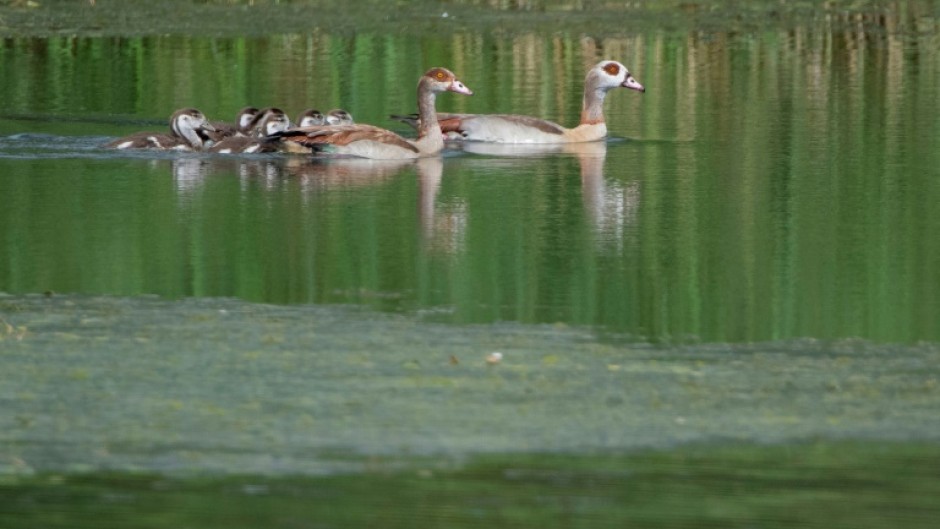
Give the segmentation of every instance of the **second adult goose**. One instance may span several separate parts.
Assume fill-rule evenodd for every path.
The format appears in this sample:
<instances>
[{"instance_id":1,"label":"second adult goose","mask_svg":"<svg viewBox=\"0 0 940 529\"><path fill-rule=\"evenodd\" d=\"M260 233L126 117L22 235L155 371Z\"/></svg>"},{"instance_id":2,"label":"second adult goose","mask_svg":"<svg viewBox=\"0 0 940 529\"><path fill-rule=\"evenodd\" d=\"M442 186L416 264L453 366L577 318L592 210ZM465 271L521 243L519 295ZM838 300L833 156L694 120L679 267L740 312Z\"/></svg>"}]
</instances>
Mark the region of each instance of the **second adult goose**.
<instances>
[{"instance_id":1,"label":"second adult goose","mask_svg":"<svg viewBox=\"0 0 940 529\"><path fill-rule=\"evenodd\" d=\"M186 108L175 111L170 119L170 134L149 132L140 132L114 140L104 145L105 148L124 149L180 150L187 151L204 149L208 141L208 134L215 130L203 113L196 109L190 108Z\"/></svg>"},{"instance_id":2,"label":"second adult goose","mask_svg":"<svg viewBox=\"0 0 940 529\"><path fill-rule=\"evenodd\" d=\"M416 141L408 140L388 130L368 125L342 125L296 128L269 137L270 141L278 142L283 150L290 152L318 152L328 154L376 159L409 159L435 155L445 148L435 109L436 94L448 91L471 96L472 92L449 70L440 67L430 69L419 79L417 93L420 124Z\"/></svg>"},{"instance_id":3,"label":"second adult goose","mask_svg":"<svg viewBox=\"0 0 940 529\"><path fill-rule=\"evenodd\" d=\"M575 128L567 128L553 122L529 116L506 114L437 114L442 131L450 139L461 139L473 141L508 143L564 143L594 141L603 138L608 134L603 111L604 98L609 90L622 87L645 92L643 85L636 81L627 68L617 61L605 60L594 66L586 75L580 123ZM417 127L420 120L392 116Z\"/></svg>"}]
</instances>

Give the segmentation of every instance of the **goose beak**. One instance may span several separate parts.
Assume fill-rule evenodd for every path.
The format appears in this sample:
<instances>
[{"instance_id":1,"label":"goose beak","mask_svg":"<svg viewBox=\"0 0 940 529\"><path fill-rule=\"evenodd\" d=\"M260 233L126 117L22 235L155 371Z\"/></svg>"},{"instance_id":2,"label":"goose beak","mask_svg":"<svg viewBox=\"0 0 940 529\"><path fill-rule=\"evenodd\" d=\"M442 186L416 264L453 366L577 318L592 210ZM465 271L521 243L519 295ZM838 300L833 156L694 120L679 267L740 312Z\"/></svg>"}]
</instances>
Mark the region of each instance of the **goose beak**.
<instances>
[{"instance_id":1,"label":"goose beak","mask_svg":"<svg viewBox=\"0 0 940 529\"><path fill-rule=\"evenodd\" d=\"M212 124L207 121L200 128L205 131L209 131L214 132L217 130Z\"/></svg>"},{"instance_id":2,"label":"goose beak","mask_svg":"<svg viewBox=\"0 0 940 529\"><path fill-rule=\"evenodd\" d=\"M645 92L645 87L637 81L635 79L632 75L627 75L626 78L620 86L631 89L636 90L640 92Z\"/></svg>"},{"instance_id":3,"label":"goose beak","mask_svg":"<svg viewBox=\"0 0 940 529\"><path fill-rule=\"evenodd\" d=\"M448 90L457 93L465 95L473 95L473 91L471 90L458 80L454 80L448 88Z\"/></svg>"}]
</instances>

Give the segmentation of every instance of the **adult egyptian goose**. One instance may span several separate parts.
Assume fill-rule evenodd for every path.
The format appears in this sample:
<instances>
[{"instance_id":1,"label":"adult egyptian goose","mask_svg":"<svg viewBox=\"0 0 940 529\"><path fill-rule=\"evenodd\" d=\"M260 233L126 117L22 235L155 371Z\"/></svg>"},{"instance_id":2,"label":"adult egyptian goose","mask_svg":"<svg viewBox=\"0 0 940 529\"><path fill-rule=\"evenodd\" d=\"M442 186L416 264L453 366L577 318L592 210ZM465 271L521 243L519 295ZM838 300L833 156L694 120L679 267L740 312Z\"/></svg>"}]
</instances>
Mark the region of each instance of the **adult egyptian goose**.
<instances>
[{"instance_id":1,"label":"adult egyptian goose","mask_svg":"<svg viewBox=\"0 0 940 529\"><path fill-rule=\"evenodd\" d=\"M260 118L256 123L253 119L249 136L241 135L225 138L210 147L208 152L219 153L247 153L274 152L278 149L269 142L262 141L260 139L289 129L291 124L289 119L283 110L276 108L270 108L259 112Z\"/></svg>"},{"instance_id":2,"label":"adult egyptian goose","mask_svg":"<svg viewBox=\"0 0 940 529\"><path fill-rule=\"evenodd\" d=\"M208 135L214 142L218 142L225 138L240 135L245 136L249 135L249 128L252 121L259 112L258 108L249 106L241 109L236 115L234 123L218 122L212 122L212 125L216 131Z\"/></svg>"},{"instance_id":3,"label":"adult egyptian goose","mask_svg":"<svg viewBox=\"0 0 940 529\"><path fill-rule=\"evenodd\" d=\"M195 150L203 150L209 140L208 134L215 130L200 110L189 108L176 110L170 118L170 134L147 132L140 132L115 140L104 145L105 148L124 149L145 149L190 151Z\"/></svg>"},{"instance_id":4,"label":"adult egyptian goose","mask_svg":"<svg viewBox=\"0 0 940 529\"><path fill-rule=\"evenodd\" d=\"M354 120L349 112L343 109L332 109L325 115L326 124L331 125L350 125L354 124Z\"/></svg>"},{"instance_id":5,"label":"adult egyptian goose","mask_svg":"<svg viewBox=\"0 0 940 529\"><path fill-rule=\"evenodd\" d=\"M299 128L292 129L269 137L269 141L278 142L282 150L290 152L314 152L333 155L360 157L374 159L411 159L436 155L445 147L435 111L436 94L448 91L471 96L472 92L448 69L437 67L429 70L419 79L417 93L420 124L416 141L408 140L388 130L368 125L340 125Z\"/></svg>"},{"instance_id":6,"label":"adult egyptian goose","mask_svg":"<svg viewBox=\"0 0 940 529\"><path fill-rule=\"evenodd\" d=\"M326 124L326 120L323 114L319 110L313 109L305 109L302 113L297 116L296 123L296 127L303 127L320 126Z\"/></svg>"},{"instance_id":7,"label":"adult egyptian goose","mask_svg":"<svg viewBox=\"0 0 940 529\"><path fill-rule=\"evenodd\" d=\"M604 99L609 90L622 87L645 92L643 85L636 81L627 68L617 61L605 60L593 67L586 75L580 124L573 128L567 128L553 122L529 116L505 114L437 114L441 128L448 139L504 143L525 143L538 144L582 142L600 140L608 134L603 112ZM412 117L391 116L414 126L418 125Z\"/></svg>"}]
</instances>

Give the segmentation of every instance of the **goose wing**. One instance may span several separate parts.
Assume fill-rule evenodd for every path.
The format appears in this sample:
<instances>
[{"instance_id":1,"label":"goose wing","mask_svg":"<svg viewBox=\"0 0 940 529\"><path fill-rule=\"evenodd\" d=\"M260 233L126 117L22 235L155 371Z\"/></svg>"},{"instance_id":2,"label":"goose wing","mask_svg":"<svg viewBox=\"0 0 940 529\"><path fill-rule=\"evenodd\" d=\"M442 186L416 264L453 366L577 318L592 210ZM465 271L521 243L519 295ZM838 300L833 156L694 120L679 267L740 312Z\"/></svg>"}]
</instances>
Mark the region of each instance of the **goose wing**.
<instances>
[{"instance_id":1,"label":"goose wing","mask_svg":"<svg viewBox=\"0 0 940 529\"><path fill-rule=\"evenodd\" d=\"M417 153L419 152L416 146L393 132L377 127L366 125L335 125L333 126L321 126L291 129L274 135L271 138L277 138L281 141L297 144L314 150L318 150L327 145L344 146L361 141L370 141L393 146Z\"/></svg>"}]
</instances>

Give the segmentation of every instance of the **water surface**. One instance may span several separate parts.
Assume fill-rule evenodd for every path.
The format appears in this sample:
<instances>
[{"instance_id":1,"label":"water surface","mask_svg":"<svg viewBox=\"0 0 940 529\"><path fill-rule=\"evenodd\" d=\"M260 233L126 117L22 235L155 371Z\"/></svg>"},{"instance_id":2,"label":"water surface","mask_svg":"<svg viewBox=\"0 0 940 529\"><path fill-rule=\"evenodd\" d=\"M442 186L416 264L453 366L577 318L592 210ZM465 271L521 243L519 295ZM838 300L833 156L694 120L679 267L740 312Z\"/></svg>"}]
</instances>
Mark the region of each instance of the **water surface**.
<instances>
[{"instance_id":1,"label":"water surface","mask_svg":"<svg viewBox=\"0 0 940 529\"><path fill-rule=\"evenodd\" d=\"M283 36L254 39L142 38L119 40L58 38L7 40L1 56L5 69L24 72L3 81L9 119L0 121L3 210L0 283L7 292L84 292L121 295L226 296L276 303L362 302L384 310L431 310L456 322L515 321L584 324L646 340L750 341L802 337L835 338L854 336L890 343L938 339L937 229L938 171L938 72L935 34L892 33L890 24L880 32L826 31L825 26L743 35L677 35L652 31L625 38L597 39L461 34L448 38L393 36ZM281 158L128 156L94 148L108 138L158 123L176 107L192 105L222 120L245 104L280 105L293 114L306 107L346 107L361 121L401 127L386 115L413 111L414 80L429 63L450 65L479 94L471 98L440 97L443 110L532 113L569 123L577 117L584 71L601 57L618 57L649 87L647 94L613 92L606 106L613 141L562 153L451 153L434 169L363 163L319 164Z\"/></svg>"},{"instance_id":2,"label":"water surface","mask_svg":"<svg viewBox=\"0 0 940 529\"><path fill-rule=\"evenodd\" d=\"M178 11L155 17L166 2L124 11L99 0L100 10L51 1L34 10L3 6L0 19L0 225L0 494L0 526L90 526L107 517L116 527L233 526L223 511L238 505L270 527L408 522L444 525L734 527L928 527L935 517L938 393L940 175L940 57L933 2L791 6L755 1L746 11L722 1L642 8L548 1L481 7L470 2L412 5L361 24L329 3L317 27L298 28L309 2L177 2ZM99 145L138 129L161 130L173 109L195 105L214 119L230 119L244 105L350 110L358 121L409 131L386 116L414 111L414 80L431 65L450 66L477 95L439 98L441 110L528 113L572 125L578 115L584 72L601 58L620 59L648 89L645 95L623 90L607 97L608 141L561 149L499 149L473 144L421 162L319 161L296 157L112 152ZM201 32L186 25L213 10ZM498 366L483 361L494 350L505 354ZM401 23L415 9L424 13L412 26Z\"/></svg>"}]
</instances>

